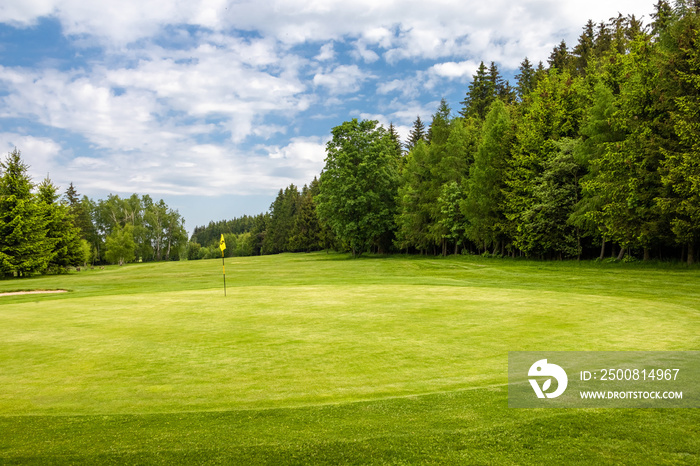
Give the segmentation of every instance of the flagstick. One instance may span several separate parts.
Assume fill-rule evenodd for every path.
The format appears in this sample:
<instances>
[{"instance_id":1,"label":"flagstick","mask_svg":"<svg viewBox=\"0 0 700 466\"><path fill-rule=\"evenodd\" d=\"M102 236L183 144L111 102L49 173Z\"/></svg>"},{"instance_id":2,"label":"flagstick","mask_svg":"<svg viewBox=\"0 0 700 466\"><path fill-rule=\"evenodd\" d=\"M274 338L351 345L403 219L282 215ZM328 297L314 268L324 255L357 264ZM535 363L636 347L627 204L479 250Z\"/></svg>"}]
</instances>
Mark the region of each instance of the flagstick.
<instances>
[{"instance_id":1,"label":"flagstick","mask_svg":"<svg viewBox=\"0 0 700 466\"><path fill-rule=\"evenodd\" d=\"M223 274L224 290L224 294L226 297L226 287L225 272L224 253L222 249L222 266Z\"/></svg>"},{"instance_id":2,"label":"flagstick","mask_svg":"<svg viewBox=\"0 0 700 466\"><path fill-rule=\"evenodd\" d=\"M225 273L224 252L226 248L225 241L223 233L221 234L220 243L220 247L222 254L222 268L223 272L224 290L224 294L226 297L226 288Z\"/></svg>"}]
</instances>

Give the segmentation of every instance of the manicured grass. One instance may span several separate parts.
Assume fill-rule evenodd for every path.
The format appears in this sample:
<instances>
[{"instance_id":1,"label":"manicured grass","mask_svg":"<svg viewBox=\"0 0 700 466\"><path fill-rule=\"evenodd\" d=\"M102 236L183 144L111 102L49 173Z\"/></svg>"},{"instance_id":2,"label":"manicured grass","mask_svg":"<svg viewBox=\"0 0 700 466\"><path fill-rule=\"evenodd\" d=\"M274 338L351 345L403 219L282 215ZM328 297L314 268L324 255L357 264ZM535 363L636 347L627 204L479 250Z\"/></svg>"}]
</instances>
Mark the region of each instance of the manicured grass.
<instances>
[{"instance_id":1,"label":"manicured grass","mask_svg":"<svg viewBox=\"0 0 700 466\"><path fill-rule=\"evenodd\" d=\"M223 296L220 261L142 264L85 271L71 275L0 281L0 292L21 289L69 289L71 293L0 297L0 462L82 462L411 463L415 462L492 464L555 463L696 463L700 461L700 418L697 410L536 410L507 408L507 354L517 350L700 350L700 270L677 266L497 260L474 257L369 257L350 261L345 255L320 253L227 259L227 297Z\"/></svg>"}]
</instances>

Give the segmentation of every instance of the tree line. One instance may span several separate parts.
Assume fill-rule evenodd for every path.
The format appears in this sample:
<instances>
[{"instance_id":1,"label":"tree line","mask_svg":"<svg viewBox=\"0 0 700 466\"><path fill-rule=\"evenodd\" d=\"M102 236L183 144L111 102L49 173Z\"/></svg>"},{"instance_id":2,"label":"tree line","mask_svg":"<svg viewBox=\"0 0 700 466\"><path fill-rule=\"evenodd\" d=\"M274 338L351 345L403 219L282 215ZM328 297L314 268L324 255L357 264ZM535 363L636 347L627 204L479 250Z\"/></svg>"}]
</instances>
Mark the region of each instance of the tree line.
<instances>
[{"instance_id":1,"label":"tree line","mask_svg":"<svg viewBox=\"0 0 700 466\"><path fill-rule=\"evenodd\" d=\"M62 273L69 268L98 263L125 263L137 260L146 261L177 260L184 256L187 246L187 236L183 219L177 211L170 208L161 200L155 202L147 195L139 197L135 194L128 198L111 195L106 199L94 201L85 196L81 198L72 183L62 196L48 177L37 186L33 183L19 150L15 149L0 164L0 277L22 277L37 273Z\"/></svg>"},{"instance_id":2,"label":"tree line","mask_svg":"<svg viewBox=\"0 0 700 466\"><path fill-rule=\"evenodd\" d=\"M228 257L273 254L284 252L308 252L331 248L338 248L332 232L318 217L315 199L319 192L319 182L316 178L309 184L299 188L293 184L280 190L269 211L255 216L248 216L215 222L211 222L206 226L196 226L188 246L188 260L215 258L220 257L219 240L223 233L227 248L224 255Z\"/></svg>"},{"instance_id":3,"label":"tree line","mask_svg":"<svg viewBox=\"0 0 700 466\"><path fill-rule=\"evenodd\" d=\"M443 98L427 129L418 116L406 143L401 143L392 124L386 129L374 121L350 120L333 129L324 168L318 179L300 191L293 185L281 190L268 213L248 218L246 227L234 235L248 246L237 251L242 255L338 248L359 255L366 251L441 254L466 252L554 259L608 257L619 259L679 258L693 264L700 228L700 1L678 0L672 5L662 0L657 3L648 26L633 16L621 16L599 23L588 21L573 49L563 41L554 48L546 64L523 60L513 86L503 78L496 64L480 64L456 116ZM201 235L192 238L195 245L214 241Z\"/></svg>"}]
</instances>

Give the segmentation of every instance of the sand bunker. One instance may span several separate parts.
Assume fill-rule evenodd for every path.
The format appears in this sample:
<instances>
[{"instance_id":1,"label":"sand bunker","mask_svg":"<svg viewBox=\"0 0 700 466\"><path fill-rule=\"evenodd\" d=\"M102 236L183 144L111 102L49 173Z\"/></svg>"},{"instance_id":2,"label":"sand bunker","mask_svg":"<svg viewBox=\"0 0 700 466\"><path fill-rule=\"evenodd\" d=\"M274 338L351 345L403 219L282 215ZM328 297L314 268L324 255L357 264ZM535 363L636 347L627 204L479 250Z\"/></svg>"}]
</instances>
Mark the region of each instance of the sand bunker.
<instances>
[{"instance_id":1,"label":"sand bunker","mask_svg":"<svg viewBox=\"0 0 700 466\"><path fill-rule=\"evenodd\" d=\"M69 290L34 290L32 291L24 291L4 292L0 293L0 297L5 296L21 295L34 294L43 294L60 293L64 293Z\"/></svg>"}]
</instances>

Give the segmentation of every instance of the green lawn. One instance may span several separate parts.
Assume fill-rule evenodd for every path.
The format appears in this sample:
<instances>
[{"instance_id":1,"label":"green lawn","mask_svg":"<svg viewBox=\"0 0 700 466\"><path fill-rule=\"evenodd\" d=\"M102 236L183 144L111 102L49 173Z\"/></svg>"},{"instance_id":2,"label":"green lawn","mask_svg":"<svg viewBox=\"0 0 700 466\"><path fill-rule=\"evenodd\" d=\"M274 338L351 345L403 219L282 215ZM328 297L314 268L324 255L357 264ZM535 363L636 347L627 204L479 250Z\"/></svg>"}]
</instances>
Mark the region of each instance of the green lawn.
<instances>
[{"instance_id":1,"label":"green lawn","mask_svg":"<svg viewBox=\"0 0 700 466\"><path fill-rule=\"evenodd\" d=\"M629 464L696 464L700 462L700 415L696 409L539 410L507 408L507 355L514 350L700 350L700 269L666 265L515 261L464 257L369 257L350 261L346 255L318 253L227 259L227 297L222 294L221 260L136 265L91 270L64 276L0 281L0 292L23 289L68 289L71 293L0 297L0 463L304 463Z\"/></svg>"}]
</instances>

